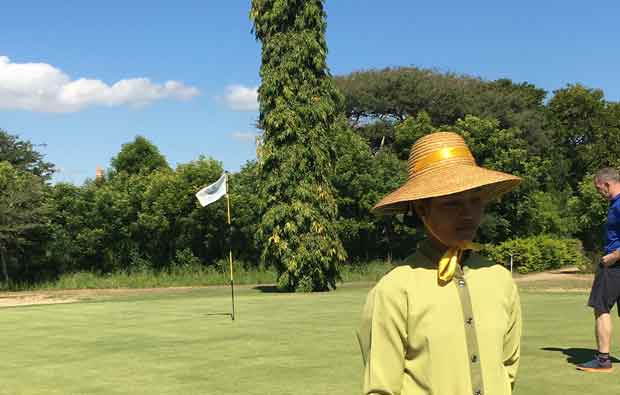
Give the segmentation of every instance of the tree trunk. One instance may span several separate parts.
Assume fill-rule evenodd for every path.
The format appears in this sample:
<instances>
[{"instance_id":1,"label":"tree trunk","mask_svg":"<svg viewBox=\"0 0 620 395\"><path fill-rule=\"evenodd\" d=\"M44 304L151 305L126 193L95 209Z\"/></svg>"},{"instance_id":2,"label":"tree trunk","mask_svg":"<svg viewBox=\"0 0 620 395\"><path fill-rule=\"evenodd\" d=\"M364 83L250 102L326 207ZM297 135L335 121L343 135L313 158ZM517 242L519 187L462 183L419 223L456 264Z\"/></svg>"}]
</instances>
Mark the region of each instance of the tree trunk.
<instances>
[{"instance_id":1,"label":"tree trunk","mask_svg":"<svg viewBox=\"0 0 620 395\"><path fill-rule=\"evenodd\" d=\"M5 286L8 287L9 285L9 279L7 266L5 254L5 250L0 248L0 259L2 268L2 272L4 277Z\"/></svg>"}]
</instances>

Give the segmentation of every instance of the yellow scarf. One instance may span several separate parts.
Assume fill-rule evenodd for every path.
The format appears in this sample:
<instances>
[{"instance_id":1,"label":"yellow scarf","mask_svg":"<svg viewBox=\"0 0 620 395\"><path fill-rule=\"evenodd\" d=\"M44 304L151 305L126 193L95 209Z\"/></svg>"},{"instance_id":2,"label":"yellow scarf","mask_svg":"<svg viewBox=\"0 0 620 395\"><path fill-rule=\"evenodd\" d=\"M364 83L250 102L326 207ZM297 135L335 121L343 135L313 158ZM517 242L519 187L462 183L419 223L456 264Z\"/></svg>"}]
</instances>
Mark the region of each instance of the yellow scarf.
<instances>
[{"instance_id":1,"label":"yellow scarf","mask_svg":"<svg viewBox=\"0 0 620 395\"><path fill-rule=\"evenodd\" d=\"M449 247L441 257L438 264L438 282L441 284L445 284L451 281L456 271L458 265L463 253L468 250L472 250L476 251L480 249L477 244L470 242L465 242L464 244L458 247ZM433 237L444 245L446 245L433 231L426 220L426 218L422 216L422 220L426 228Z\"/></svg>"},{"instance_id":2,"label":"yellow scarf","mask_svg":"<svg viewBox=\"0 0 620 395\"><path fill-rule=\"evenodd\" d=\"M456 247L448 248L442 256L439 261L438 266L438 279L440 283L446 283L450 281L453 277L455 273L463 253L467 250L479 250L478 246L474 243L469 242L461 247Z\"/></svg>"}]
</instances>

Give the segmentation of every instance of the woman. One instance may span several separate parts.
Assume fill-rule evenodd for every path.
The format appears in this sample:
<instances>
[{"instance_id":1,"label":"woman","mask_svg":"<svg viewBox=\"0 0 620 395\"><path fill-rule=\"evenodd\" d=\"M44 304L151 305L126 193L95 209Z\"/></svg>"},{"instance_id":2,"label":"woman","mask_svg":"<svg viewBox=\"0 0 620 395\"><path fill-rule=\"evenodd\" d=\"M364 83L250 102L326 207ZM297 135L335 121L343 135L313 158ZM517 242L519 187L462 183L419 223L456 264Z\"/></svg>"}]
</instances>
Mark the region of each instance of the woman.
<instances>
[{"instance_id":1,"label":"woman","mask_svg":"<svg viewBox=\"0 0 620 395\"><path fill-rule=\"evenodd\" d=\"M364 394L502 395L511 394L520 355L521 315L518 292L510 274L505 268L489 261L472 251L474 238L486 203L515 187L520 181L519 177L478 167L464 140L456 133L436 132L421 138L413 145L409 160L409 179L404 185L381 200L372 210L384 214L408 212L419 217L428 237L406 262L383 277L368 295L358 336L364 361Z\"/></svg>"}]
</instances>

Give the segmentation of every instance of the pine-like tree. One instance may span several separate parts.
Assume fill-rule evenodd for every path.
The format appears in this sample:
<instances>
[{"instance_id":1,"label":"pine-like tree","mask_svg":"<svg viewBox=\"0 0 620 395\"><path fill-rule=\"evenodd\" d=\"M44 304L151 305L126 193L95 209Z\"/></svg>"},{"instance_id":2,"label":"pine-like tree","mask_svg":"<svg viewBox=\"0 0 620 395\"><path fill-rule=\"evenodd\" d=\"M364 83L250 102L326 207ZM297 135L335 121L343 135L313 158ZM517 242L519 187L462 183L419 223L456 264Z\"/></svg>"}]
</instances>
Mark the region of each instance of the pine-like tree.
<instances>
[{"instance_id":1,"label":"pine-like tree","mask_svg":"<svg viewBox=\"0 0 620 395\"><path fill-rule=\"evenodd\" d=\"M333 135L344 125L343 98L336 88L326 66L325 15L323 0L253 0L250 16L253 22L256 38L262 42L262 63L260 73L262 81L259 91L260 115L259 124L263 132L263 143L260 162L260 191L263 213L257 236L262 246L263 263L275 266L279 274L278 285L280 289L300 291L322 291L334 288L339 276L338 265L347 257L334 225L337 215L337 207L330 181L334 160Z\"/></svg>"}]
</instances>

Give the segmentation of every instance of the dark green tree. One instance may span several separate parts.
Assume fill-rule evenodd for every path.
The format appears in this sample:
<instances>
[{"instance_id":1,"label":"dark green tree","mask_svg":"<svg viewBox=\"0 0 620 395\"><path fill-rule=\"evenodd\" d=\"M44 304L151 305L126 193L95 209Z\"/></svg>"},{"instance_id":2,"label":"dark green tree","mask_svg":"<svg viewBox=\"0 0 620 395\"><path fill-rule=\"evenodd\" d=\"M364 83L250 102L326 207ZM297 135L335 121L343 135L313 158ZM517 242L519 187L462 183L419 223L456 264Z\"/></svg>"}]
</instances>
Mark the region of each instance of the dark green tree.
<instances>
[{"instance_id":1,"label":"dark green tree","mask_svg":"<svg viewBox=\"0 0 620 395\"><path fill-rule=\"evenodd\" d=\"M379 70L360 71L336 78L337 86L345 97L346 113L352 125L360 127L374 120L400 122L423 111L427 113L435 125L452 124L467 115L498 119L502 128L517 126L534 139L539 139L543 121L541 110L544 105L545 91L528 83L514 83L508 79L501 79L494 81L486 81L475 77L412 67L398 67Z\"/></svg>"},{"instance_id":2,"label":"dark green tree","mask_svg":"<svg viewBox=\"0 0 620 395\"><path fill-rule=\"evenodd\" d=\"M341 110L343 101L333 82L326 65L325 14L322 0L253 0L250 16L253 22L256 38L262 42L262 63L260 73L262 81L259 91L260 112L259 125L263 130L263 144L260 164L261 194L264 210L258 233L263 248L262 257L264 262L274 265L280 274L278 284L281 289L304 291L320 291L335 287L338 276L338 264L347 258L334 224L337 216L337 208L330 180L333 172L334 150L332 146L335 133L345 125Z\"/></svg>"},{"instance_id":3,"label":"dark green tree","mask_svg":"<svg viewBox=\"0 0 620 395\"><path fill-rule=\"evenodd\" d=\"M250 264L257 265L260 258L260 253L258 244L256 239L256 235L260 220L260 198L256 192L259 188L258 171L258 166L257 162L251 161L245 164L238 173L231 174L229 178L229 191L232 208L232 233L233 253L238 260L242 260Z\"/></svg>"},{"instance_id":4,"label":"dark green tree","mask_svg":"<svg viewBox=\"0 0 620 395\"><path fill-rule=\"evenodd\" d=\"M226 222L226 199L202 208L195 197L195 193L203 187L216 181L221 175L223 171L221 163L211 158L200 156L198 159L178 166L174 171L158 171L149 176L149 184L143 195L142 207L139 216L140 233L139 239L156 267L161 268L170 263L174 257L190 252L200 262L206 265L211 264L227 255L229 245L227 237L228 229Z\"/></svg>"},{"instance_id":5,"label":"dark green tree","mask_svg":"<svg viewBox=\"0 0 620 395\"><path fill-rule=\"evenodd\" d=\"M46 180L50 179L54 171L54 165L43 160L43 155L35 150L31 142L20 139L19 136L9 134L0 128L0 161L8 161L14 168L28 172L40 177Z\"/></svg>"},{"instance_id":6,"label":"dark green tree","mask_svg":"<svg viewBox=\"0 0 620 395\"><path fill-rule=\"evenodd\" d=\"M14 168L8 161L0 161L0 263L3 281L8 286L10 279L9 268L20 263L20 258L24 256L25 249L36 242L35 234L38 229L45 227L46 223L44 197L44 185L41 178L25 171Z\"/></svg>"},{"instance_id":7,"label":"dark green tree","mask_svg":"<svg viewBox=\"0 0 620 395\"><path fill-rule=\"evenodd\" d=\"M164 156L160 153L158 148L146 138L142 136L136 136L133 142L123 144L119 153L111 161L113 169L118 173L125 172L129 174L137 174L141 172L149 172L159 169L170 168Z\"/></svg>"},{"instance_id":8,"label":"dark green tree","mask_svg":"<svg viewBox=\"0 0 620 395\"><path fill-rule=\"evenodd\" d=\"M462 134L480 166L506 172L522 177L523 181L517 188L501 200L501 204L491 204L485 214L479 235L482 241L489 242L497 242L516 237L531 235L534 229L530 215L537 215L530 210L532 204L531 200L533 192L542 191L562 191L562 185L557 185L557 190L551 190L550 186L557 182L552 175L553 163L549 159L528 153L528 143L522 131L518 128L501 129L497 119L486 119L472 116L468 116L456 122L454 126L447 128ZM561 194L554 192L553 197L560 198ZM542 205L544 199L539 198L537 204ZM559 205L560 201L554 199L553 204ZM546 224L550 229L558 225ZM543 218L534 218L540 223Z\"/></svg>"},{"instance_id":9,"label":"dark green tree","mask_svg":"<svg viewBox=\"0 0 620 395\"><path fill-rule=\"evenodd\" d=\"M48 255L58 273L86 271L98 271L99 265L103 255L104 239L102 218L96 212L94 196L98 189L94 183L88 182L80 187L67 183L57 183L49 188L47 196L50 207L50 218L51 240L47 247Z\"/></svg>"},{"instance_id":10,"label":"dark green tree","mask_svg":"<svg viewBox=\"0 0 620 395\"><path fill-rule=\"evenodd\" d=\"M591 89L577 83L556 91L548 106L548 126L552 132L553 142L557 153L563 155L556 160L564 162L565 166L565 176L574 191L578 191L578 183L589 174L594 174L598 169L608 166L615 166L619 164L618 155L620 151L620 111L617 103L610 103L605 101L603 91L599 89Z\"/></svg>"},{"instance_id":11,"label":"dark green tree","mask_svg":"<svg viewBox=\"0 0 620 395\"><path fill-rule=\"evenodd\" d=\"M576 197L570 201L567 210L573 212L577 215L578 225L578 230L577 235L582 241L585 248L591 251L600 251L603 245L604 230L604 225L607 219L607 213L609 202L600 196L595 187L593 175L586 176L579 184Z\"/></svg>"},{"instance_id":12,"label":"dark green tree","mask_svg":"<svg viewBox=\"0 0 620 395\"><path fill-rule=\"evenodd\" d=\"M383 149L373 154L370 148L361 137L349 129L338 134L335 140L335 145L337 153L336 170L332 180L335 188L339 217L336 225L350 260L363 261L390 256L401 258L411 253L416 230L402 222L402 218L390 216L380 217L370 211L380 198L403 184L407 177L407 169L406 162L398 159L396 155L388 149Z\"/></svg>"}]
</instances>

